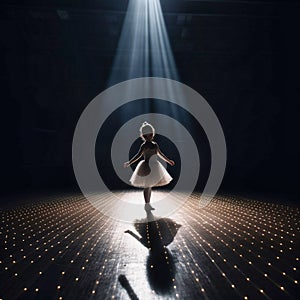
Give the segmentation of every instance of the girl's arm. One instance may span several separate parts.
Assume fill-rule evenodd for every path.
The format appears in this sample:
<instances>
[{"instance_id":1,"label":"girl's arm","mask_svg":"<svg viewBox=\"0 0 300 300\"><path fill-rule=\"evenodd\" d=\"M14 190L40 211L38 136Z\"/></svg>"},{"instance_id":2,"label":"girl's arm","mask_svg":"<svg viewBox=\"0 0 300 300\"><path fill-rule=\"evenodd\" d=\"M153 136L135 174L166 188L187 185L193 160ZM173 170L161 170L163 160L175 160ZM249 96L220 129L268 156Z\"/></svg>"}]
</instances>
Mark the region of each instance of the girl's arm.
<instances>
[{"instance_id":1,"label":"girl's arm","mask_svg":"<svg viewBox=\"0 0 300 300\"><path fill-rule=\"evenodd\" d=\"M124 163L124 167L128 167L129 166L140 159L142 157L144 149L144 145L143 143L140 147L140 148L137 154L127 162Z\"/></svg>"},{"instance_id":2,"label":"girl's arm","mask_svg":"<svg viewBox=\"0 0 300 300\"><path fill-rule=\"evenodd\" d=\"M160 149L157 143L157 153L160 158L161 156L161 158L172 166L176 165L174 164L176 163L172 160L171 160L164 155Z\"/></svg>"}]
</instances>

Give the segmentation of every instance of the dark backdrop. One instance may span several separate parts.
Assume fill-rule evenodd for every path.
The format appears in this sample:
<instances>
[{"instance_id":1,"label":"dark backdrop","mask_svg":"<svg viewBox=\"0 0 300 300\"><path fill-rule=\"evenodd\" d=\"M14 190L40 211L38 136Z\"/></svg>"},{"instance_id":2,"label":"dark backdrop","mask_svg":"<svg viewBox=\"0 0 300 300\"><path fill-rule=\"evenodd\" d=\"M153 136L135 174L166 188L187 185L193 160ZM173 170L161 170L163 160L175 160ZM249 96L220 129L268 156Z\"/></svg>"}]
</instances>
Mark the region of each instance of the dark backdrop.
<instances>
[{"instance_id":1,"label":"dark backdrop","mask_svg":"<svg viewBox=\"0 0 300 300\"><path fill-rule=\"evenodd\" d=\"M299 3L292 1L165 1L161 1L167 29L181 81L202 94L215 111L223 127L228 147L228 164L222 187L223 191L242 191L271 193L297 199L298 175L298 160L299 58ZM18 1L1 0L0 8L1 130L1 194L10 194L20 191L44 189L71 189L77 186L72 170L71 147L73 132L77 121L84 108L93 98L107 87L109 77L128 1L115 0L111 1L28 1L21 6ZM107 166L103 161L108 178L115 178L108 159ZM204 149L202 154L209 162L209 152ZM109 145L109 140L102 139L102 143ZM168 145L168 140L162 140L163 145ZM112 188L118 188L118 184L114 184Z\"/></svg>"}]
</instances>

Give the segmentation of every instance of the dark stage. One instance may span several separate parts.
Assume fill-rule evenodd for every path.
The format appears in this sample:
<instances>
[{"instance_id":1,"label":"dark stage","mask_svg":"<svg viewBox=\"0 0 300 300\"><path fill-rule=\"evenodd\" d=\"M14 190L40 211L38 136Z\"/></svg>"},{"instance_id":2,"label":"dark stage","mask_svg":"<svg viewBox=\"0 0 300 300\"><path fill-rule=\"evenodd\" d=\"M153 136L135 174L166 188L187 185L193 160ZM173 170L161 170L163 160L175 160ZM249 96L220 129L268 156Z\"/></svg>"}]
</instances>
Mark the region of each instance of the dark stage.
<instances>
[{"instance_id":1,"label":"dark stage","mask_svg":"<svg viewBox=\"0 0 300 300\"><path fill-rule=\"evenodd\" d=\"M275 300L298 299L300 246L299 225L299 138L300 2L292 0L0 0L0 125L0 300L35 300L140 299ZM213 199L204 205L210 194Z\"/></svg>"},{"instance_id":2,"label":"dark stage","mask_svg":"<svg viewBox=\"0 0 300 300\"><path fill-rule=\"evenodd\" d=\"M170 216L158 219L159 211L145 212L141 207L138 213L140 217L149 219L147 223L125 223L105 217L79 194L35 197L35 203L1 210L1 269L0 299L176 299L295 299L299 289L299 208L291 206L242 197L216 196L206 208L198 208L198 195L193 194L182 208ZM121 199L116 209L122 208L122 202L128 199L140 201L143 194L135 192L124 192L115 194ZM103 201L109 201L111 196L99 195ZM177 197L183 196L179 192Z\"/></svg>"}]
</instances>

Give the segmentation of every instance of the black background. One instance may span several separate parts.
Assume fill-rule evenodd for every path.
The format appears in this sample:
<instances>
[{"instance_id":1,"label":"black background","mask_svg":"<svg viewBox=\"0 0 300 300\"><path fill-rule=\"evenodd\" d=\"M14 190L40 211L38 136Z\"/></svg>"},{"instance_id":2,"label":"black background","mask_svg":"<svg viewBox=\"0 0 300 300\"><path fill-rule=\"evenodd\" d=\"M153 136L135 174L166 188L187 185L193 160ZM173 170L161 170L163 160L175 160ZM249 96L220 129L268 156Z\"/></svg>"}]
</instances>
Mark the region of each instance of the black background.
<instances>
[{"instance_id":1,"label":"black background","mask_svg":"<svg viewBox=\"0 0 300 300\"><path fill-rule=\"evenodd\" d=\"M226 172L221 190L231 192L240 191L265 193L279 195L297 201L298 175L298 162L299 56L299 3L292 1L163 1L161 3L170 40L181 81L194 89L204 96L216 113L223 127L228 147L228 159ZM128 2L119 0L103 1L26 1L25 5L17 1L1 0L0 8L1 132L1 194L7 195L20 191L64 189L78 189L72 168L71 151L73 133L80 114L90 101L107 87ZM210 155L204 146L200 158L207 162L203 176L208 175ZM103 148L96 147L97 153L105 154L111 138L100 137ZM109 160L103 162L106 175L114 181L114 173ZM164 148L172 147L172 141L158 137ZM111 188L125 188L116 180ZM201 130L192 122L191 133ZM119 120L120 109L112 118ZM178 158L174 149L174 157Z\"/></svg>"}]
</instances>

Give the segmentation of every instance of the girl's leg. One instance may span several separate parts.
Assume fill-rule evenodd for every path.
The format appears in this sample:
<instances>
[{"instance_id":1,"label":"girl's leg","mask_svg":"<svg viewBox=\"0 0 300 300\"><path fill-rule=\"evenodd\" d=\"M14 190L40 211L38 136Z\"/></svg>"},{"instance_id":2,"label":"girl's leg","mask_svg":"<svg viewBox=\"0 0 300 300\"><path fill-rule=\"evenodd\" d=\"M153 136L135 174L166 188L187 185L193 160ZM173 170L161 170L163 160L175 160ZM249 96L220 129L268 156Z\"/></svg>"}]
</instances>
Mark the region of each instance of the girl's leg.
<instances>
[{"instance_id":1,"label":"girl's leg","mask_svg":"<svg viewBox=\"0 0 300 300\"><path fill-rule=\"evenodd\" d=\"M144 188L144 193L143 191L144 195L145 203L149 203L150 202L151 192L151 187L147 188Z\"/></svg>"},{"instance_id":2,"label":"girl's leg","mask_svg":"<svg viewBox=\"0 0 300 300\"><path fill-rule=\"evenodd\" d=\"M143 190L144 195L145 203L149 203L148 192L148 188L144 188L144 192Z\"/></svg>"}]
</instances>

